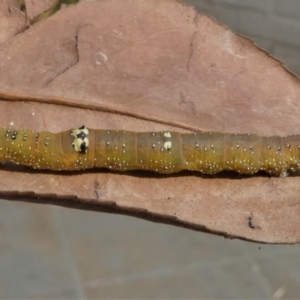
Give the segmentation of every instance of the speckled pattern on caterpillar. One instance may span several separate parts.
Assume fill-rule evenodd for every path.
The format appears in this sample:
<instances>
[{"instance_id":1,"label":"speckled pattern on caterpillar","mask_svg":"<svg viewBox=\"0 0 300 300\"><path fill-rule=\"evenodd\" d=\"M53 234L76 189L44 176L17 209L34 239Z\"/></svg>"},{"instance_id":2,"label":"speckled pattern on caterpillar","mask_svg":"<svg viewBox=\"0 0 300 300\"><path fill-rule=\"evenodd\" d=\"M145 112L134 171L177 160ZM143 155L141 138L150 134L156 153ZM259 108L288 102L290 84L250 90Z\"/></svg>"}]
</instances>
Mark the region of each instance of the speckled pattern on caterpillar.
<instances>
[{"instance_id":1,"label":"speckled pattern on caterpillar","mask_svg":"<svg viewBox=\"0 0 300 300\"><path fill-rule=\"evenodd\" d=\"M0 129L0 162L10 162L31 167L35 169L62 171L82 170L93 168L104 168L121 171L132 170L147 170L159 173L170 174L186 170L198 171L205 174L214 174L224 170L231 170L243 174L253 174L261 170L276 176L286 176L288 170L300 170L300 136L294 135L283 137L276 136L270 137L262 137L252 134L226 134L214 132L197 132L189 134L184 134L176 132L136 132L113 130L101 130L89 129L83 126L78 128L58 133L40 132L29 130L20 130L4 128Z\"/></svg>"}]
</instances>

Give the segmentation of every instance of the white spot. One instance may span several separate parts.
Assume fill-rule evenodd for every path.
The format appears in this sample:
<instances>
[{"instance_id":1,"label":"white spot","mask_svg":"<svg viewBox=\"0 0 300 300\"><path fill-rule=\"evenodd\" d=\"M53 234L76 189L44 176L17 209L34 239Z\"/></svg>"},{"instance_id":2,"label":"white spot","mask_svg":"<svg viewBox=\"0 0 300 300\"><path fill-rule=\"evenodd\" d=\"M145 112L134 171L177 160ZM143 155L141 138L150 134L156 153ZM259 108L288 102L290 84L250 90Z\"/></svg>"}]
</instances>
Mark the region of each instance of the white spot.
<instances>
[{"instance_id":1,"label":"white spot","mask_svg":"<svg viewBox=\"0 0 300 300\"><path fill-rule=\"evenodd\" d=\"M105 55L105 54L101 52L97 52L96 55L97 59L96 60L96 64L101 65L102 61L106 62L108 59L107 55ZM99 60L98 58L99 56Z\"/></svg>"},{"instance_id":2,"label":"white spot","mask_svg":"<svg viewBox=\"0 0 300 300\"><path fill-rule=\"evenodd\" d=\"M172 145L171 141L168 141L164 143L164 147L166 150L170 150L172 146Z\"/></svg>"},{"instance_id":3,"label":"white spot","mask_svg":"<svg viewBox=\"0 0 300 300\"><path fill-rule=\"evenodd\" d=\"M171 138L171 133L169 132L164 132L164 137Z\"/></svg>"}]
</instances>

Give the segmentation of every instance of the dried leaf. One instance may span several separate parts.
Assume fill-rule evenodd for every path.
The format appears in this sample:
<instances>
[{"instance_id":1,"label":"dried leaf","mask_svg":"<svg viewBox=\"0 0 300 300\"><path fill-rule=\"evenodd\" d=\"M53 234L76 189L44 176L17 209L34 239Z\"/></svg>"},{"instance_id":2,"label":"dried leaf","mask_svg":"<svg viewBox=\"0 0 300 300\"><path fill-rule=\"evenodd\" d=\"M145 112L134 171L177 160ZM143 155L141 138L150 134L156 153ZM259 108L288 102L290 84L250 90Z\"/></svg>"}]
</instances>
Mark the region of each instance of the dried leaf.
<instances>
[{"instance_id":1,"label":"dried leaf","mask_svg":"<svg viewBox=\"0 0 300 300\"><path fill-rule=\"evenodd\" d=\"M298 78L283 68L282 64L257 47L248 39L238 35L209 17L198 13L190 6L175 0L120 1L116 0L94 1L81 1L78 5L66 7L48 19L34 25L0 45L0 89L3 93L0 98L0 125L56 132L77 127L83 124L91 128L102 128L146 131L167 130L187 131L198 130L244 133L248 132L264 135L298 134L300 87ZM300 177L281 178L257 177L238 178L203 177L199 174L190 173L167 177L139 173L131 174L122 174L100 171L65 174L15 170L7 167L0 170L0 197L20 200L54 204L133 215L145 218L238 238L269 243L296 243L300 241L299 201ZM39 95L25 98L16 94ZM10 19L13 27L16 20Z\"/></svg>"},{"instance_id":2,"label":"dried leaf","mask_svg":"<svg viewBox=\"0 0 300 300\"><path fill-rule=\"evenodd\" d=\"M56 4L57 4L59 0L25 0L27 16L28 16L30 20L32 20L38 16L51 8Z\"/></svg>"},{"instance_id":3,"label":"dried leaf","mask_svg":"<svg viewBox=\"0 0 300 300\"><path fill-rule=\"evenodd\" d=\"M26 17L20 9L20 6L17 0L2 0L0 3L0 45L4 42L12 37L18 33L23 31L27 26L27 21Z\"/></svg>"}]
</instances>

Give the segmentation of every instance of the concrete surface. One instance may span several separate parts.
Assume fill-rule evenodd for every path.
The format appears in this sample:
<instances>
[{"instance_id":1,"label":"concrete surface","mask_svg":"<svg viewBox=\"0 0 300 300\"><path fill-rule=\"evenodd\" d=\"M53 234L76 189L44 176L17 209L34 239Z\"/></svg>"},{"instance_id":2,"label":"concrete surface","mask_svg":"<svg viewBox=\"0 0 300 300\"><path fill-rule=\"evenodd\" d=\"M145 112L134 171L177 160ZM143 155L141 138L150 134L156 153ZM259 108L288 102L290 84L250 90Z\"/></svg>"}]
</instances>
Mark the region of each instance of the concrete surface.
<instances>
[{"instance_id":1,"label":"concrete surface","mask_svg":"<svg viewBox=\"0 0 300 300\"><path fill-rule=\"evenodd\" d=\"M300 299L300 246L281 246L261 245L218 237L160 224L156 224L128 217L67 209L57 207L0 201L0 299L174 299ZM257 43L283 59L291 69L300 74L300 0L198 0L193 2L198 9L214 16L231 27L236 31L255 38Z\"/></svg>"},{"instance_id":2,"label":"concrete surface","mask_svg":"<svg viewBox=\"0 0 300 300\"><path fill-rule=\"evenodd\" d=\"M174 227L152 223L129 217L66 209L52 206L1 201L0 222L1 237L0 244L0 299L7 299L272 299L297 299L300 294L300 246L261 245L209 235Z\"/></svg>"}]
</instances>

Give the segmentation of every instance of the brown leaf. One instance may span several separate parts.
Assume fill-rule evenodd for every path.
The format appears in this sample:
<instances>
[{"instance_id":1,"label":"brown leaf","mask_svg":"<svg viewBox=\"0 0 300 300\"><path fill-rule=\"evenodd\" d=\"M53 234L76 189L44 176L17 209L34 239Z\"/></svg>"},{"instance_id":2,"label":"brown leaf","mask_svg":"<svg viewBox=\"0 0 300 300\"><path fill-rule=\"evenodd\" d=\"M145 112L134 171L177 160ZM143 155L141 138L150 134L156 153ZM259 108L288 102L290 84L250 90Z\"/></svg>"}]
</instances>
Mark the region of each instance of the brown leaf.
<instances>
[{"instance_id":1,"label":"brown leaf","mask_svg":"<svg viewBox=\"0 0 300 300\"><path fill-rule=\"evenodd\" d=\"M12 37L18 33L23 31L27 26L27 21L26 17L23 12L20 11L20 6L17 0L1 0L0 3L0 45L4 42Z\"/></svg>"},{"instance_id":2,"label":"brown leaf","mask_svg":"<svg viewBox=\"0 0 300 300\"><path fill-rule=\"evenodd\" d=\"M2 94L0 125L56 132L77 127L83 124L91 128L119 129L144 131L167 130L187 131L198 130L244 133L248 132L264 135L298 134L300 87L298 79L283 68L282 64L257 47L249 40L238 35L209 17L198 13L190 6L178 1L168 0L132 0L124 1L114 0L96 1L81 1L78 5L66 7L48 19L38 23L0 45L0 91L10 92L11 97ZM0 172L0 189L2 197L27 201L47 203L126 214L234 237L250 240L271 243L296 243L300 241L299 199L300 177L281 178L257 177L238 178L204 177L193 173L176 176L164 177L141 173L123 174L102 171L56 174L47 172L17 171L4 167ZM28 93L40 96L18 98L14 93Z\"/></svg>"},{"instance_id":3,"label":"brown leaf","mask_svg":"<svg viewBox=\"0 0 300 300\"><path fill-rule=\"evenodd\" d=\"M58 3L58 0L25 0L26 8L27 15L31 20L53 7L54 5Z\"/></svg>"}]
</instances>

